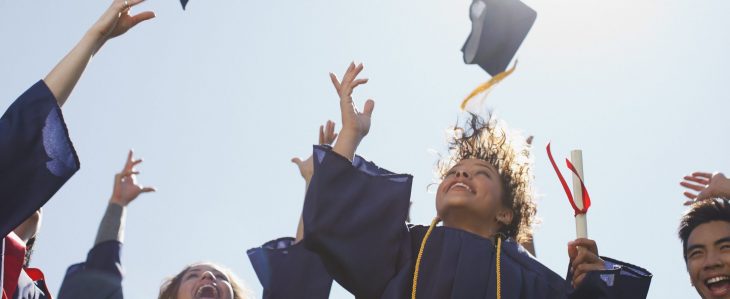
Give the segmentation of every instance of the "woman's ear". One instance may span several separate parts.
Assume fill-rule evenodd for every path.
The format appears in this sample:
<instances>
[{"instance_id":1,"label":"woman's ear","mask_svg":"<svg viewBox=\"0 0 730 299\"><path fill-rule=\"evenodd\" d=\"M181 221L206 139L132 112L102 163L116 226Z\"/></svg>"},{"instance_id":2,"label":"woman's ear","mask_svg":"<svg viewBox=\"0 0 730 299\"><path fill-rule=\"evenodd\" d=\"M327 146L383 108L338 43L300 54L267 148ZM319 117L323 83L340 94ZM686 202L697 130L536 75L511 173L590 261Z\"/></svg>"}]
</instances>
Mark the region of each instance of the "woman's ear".
<instances>
[{"instance_id":1,"label":"woman's ear","mask_svg":"<svg viewBox=\"0 0 730 299\"><path fill-rule=\"evenodd\" d=\"M512 210L510 209L505 208L501 208L499 212L497 214L497 222L498 222L504 225L509 225L512 221L514 214Z\"/></svg>"}]
</instances>

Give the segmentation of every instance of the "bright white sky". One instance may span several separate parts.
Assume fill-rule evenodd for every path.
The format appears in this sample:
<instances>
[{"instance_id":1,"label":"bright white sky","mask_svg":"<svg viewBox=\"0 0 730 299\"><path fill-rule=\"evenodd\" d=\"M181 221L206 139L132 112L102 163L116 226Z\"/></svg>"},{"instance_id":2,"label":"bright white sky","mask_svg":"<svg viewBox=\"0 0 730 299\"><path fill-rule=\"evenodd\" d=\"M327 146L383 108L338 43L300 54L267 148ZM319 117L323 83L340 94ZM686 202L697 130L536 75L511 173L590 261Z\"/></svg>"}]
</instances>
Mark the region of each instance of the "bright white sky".
<instances>
[{"instance_id":1,"label":"bright white sky","mask_svg":"<svg viewBox=\"0 0 730 299\"><path fill-rule=\"evenodd\" d=\"M138 198L129 208L123 261L126 272L125 292L129 298L155 298L161 281L192 261L209 260L232 267L259 297L261 289L244 251L276 237L294 234L301 207L304 185L290 157L309 155L318 125L331 118L339 122L337 98L326 75L330 70L341 74L351 60L364 61L370 82L354 94L359 103L369 96L376 100L374 124L358 153L390 170L414 174L412 220L427 224L435 214L433 195L427 192L435 159L428 149L445 150L443 130L457 121L459 102L472 88L489 78L479 67L464 65L459 51L469 31L468 0L450 1L242 1L192 0L185 12L175 0L152 0L136 9L154 10L159 17L108 43L91 63L63 111L83 167L47 205L34 264L44 268L54 294L59 288L66 266L85 259L111 191L113 174L122 167L127 148L134 148L143 159L141 183L157 186L159 192ZM676 234L683 198L678 183L684 174L697 170L730 172L727 112L730 43L728 1L640 1L526 0L538 13L537 21L518 55L520 67L490 95L489 102L513 126L535 135L536 180L542 224L536 235L538 258L557 273L565 274L568 260L565 244L575 236L572 212L545 155L544 145L552 139L555 156L563 157L576 147L584 149L586 180L595 204L589 214L589 235L598 241L600 253L643 266L655 273L649 298L697 298L689 283ZM4 110L18 95L43 76L64 56L109 4L105 1L0 1L0 109ZM331 298L352 298L343 291L334 288Z\"/></svg>"}]
</instances>

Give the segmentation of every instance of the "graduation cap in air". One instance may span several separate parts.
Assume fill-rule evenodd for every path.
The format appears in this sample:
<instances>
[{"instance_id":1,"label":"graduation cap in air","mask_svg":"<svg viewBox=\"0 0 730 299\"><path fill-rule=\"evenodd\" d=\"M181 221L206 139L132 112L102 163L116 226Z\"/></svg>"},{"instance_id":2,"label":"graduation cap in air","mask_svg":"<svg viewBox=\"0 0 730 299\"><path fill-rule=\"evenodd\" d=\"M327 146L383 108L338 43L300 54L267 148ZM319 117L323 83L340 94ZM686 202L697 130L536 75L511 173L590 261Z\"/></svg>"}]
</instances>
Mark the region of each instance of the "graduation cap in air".
<instances>
[{"instance_id":1,"label":"graduation cap in air","mask_svg":"<svg viewBox=\"0 0 730 299\"><path fill-rule=\"evenodd\" d=\"M462 49L464 61L468 64L477 64L493 78L474 89L462 102L460 108L477 114L482 110L486 96L494 86L510 75L515 69L517 62L507 71L507 67L534 23L537 13L519 0L473 0L470 9L470 18L472 22L472 30ZM485 94L483 98L474 105L472 100L479 94Z\"/></svg>"},{"instance_id":2,"label":"graduation cap in air","mask_svg":"<svg viewBox=\"0 0 730 299\"><path fill-rule=\"evenodd\" d=\"M189 0L180 0L181 3L184 10L185 10L187 4Z\"/></svg>"},{"instance_id":3,"label":"graduation cap in air","mask_svg":"<svg viewBox=\"0 0 730 299\"><path fill-rule=\"evenodd\" d=\"M472 30L462 49L464 61L468 64L477 64L492 76L504 72L531 28L535 21L537 14L534 10L518 0L473 0L470 9L470 16L472 23Z\"/></svg>"}]
</instances>

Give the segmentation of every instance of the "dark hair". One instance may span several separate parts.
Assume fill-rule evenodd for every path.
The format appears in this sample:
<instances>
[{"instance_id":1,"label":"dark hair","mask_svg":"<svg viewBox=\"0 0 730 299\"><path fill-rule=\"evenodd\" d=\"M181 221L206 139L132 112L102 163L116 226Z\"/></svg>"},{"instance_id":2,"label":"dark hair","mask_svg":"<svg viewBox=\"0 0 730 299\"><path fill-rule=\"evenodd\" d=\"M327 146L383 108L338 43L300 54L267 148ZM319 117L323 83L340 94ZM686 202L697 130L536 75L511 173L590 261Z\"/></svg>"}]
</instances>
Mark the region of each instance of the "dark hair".
<instances>
[{"instance_id":1,"label":"dark hair","mask_svg":"<svg viewBox=\"0 0 730 299\"><path fill-rule=\"evenodd\" d=\"M23 267L28 268L30 264L30 262L34 249L34 245L36 241L36 236L35 236L31 238L26 242L26 249Z\"/></svg>"},{"instance_id":2,"label":"dark hair","mask_svg":"<svg viewBox=\"0 0 730 299\"><path fill-rule=\"evenodd\" d=\"M714 221L723 221L730 222L730 202L726 199L715 198L717 199L712 199L702 200L694 203L691 207L681 218L678 230L678 235L682 242L684 259L687 260L687 244L689 236L695 228L703 224Z\"/></svg>"},{"instance_id":3,"label":"dark hair","mask_svg":"<svg viewBox=\"0 0 730 299\"><path fill-rule=\"evenodd\" d=\"M455 126L453 130L455 134L450 138L449 145L450 156L438 162L438 166L440 177L444 178L447 172L457 163L462 160L471 158L483 160L494 166L500 176L503 189L502 203L513 211L513 220L499 231L521 243L531 239L531 227L535 217L536 211L531 185L533 177L531 169L532 163L530 152L530 146L526 139L514 131L509 131L505 124L492 117L491 112L485 119L471 112L463 127Z\"/></svg>"}]
</instances>

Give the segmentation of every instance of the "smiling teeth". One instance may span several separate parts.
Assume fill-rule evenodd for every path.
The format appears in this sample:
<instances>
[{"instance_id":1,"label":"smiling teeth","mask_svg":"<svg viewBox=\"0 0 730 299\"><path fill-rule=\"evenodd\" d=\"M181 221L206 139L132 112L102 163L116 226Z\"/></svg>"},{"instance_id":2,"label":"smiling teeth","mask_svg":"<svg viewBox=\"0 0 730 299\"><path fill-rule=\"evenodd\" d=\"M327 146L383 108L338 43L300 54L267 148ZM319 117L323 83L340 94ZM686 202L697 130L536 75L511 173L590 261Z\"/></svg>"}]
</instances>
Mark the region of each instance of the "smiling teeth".
<instances>
[{"instance_id":1,"label":"smiling teeth","mask_svg":"<svg viewBox=\"0 0 730 299\"><path fill-rule=\"evenodd\" d=\"M450 190L454 188L455 187L459 186L463 187L469 191L470 192L472 192L472 189L467 185L463 183L459 183L461 182L457 183L456 183L450 187Z\"/></svg>"},{"instance_id":2,"label":"smiling teeth","mask_svg":"<svg viewBox=\"0 0 730 299\"><path fill-rule=\"evenodd\" d=\"M706 284L711 284L716 283L721 281L730 279L730 277L726 276L717 276L719 277L714 277L707 280L706 279Z\"/></svg>"}]
</instances>

